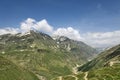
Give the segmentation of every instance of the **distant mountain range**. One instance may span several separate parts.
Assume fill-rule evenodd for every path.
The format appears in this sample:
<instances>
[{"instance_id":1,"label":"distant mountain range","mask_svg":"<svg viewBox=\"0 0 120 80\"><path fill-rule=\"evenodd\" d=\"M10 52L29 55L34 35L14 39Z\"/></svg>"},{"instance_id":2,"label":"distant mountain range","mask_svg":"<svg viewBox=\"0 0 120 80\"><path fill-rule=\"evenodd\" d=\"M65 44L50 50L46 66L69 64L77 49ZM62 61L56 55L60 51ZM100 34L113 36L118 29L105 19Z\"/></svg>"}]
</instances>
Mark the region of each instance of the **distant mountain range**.
<instances>
[{"instance_id":1,"label":"distant mountain range","mask_svg":"<svg viewBox=\"0 0 120 80\"><path fill-rule=\"evenodd\" d=\"M0 64L2 64L3 66L4 62L2 63L2 59L4 60L4 59L11 62L13 64L9 64L12 66L16 65L16 68L8 68L8 70L14 71L10 73L9 73L5 76L1 76L1 75L5 75L7 73L5 69L1 72L0 70L0 80L8 80L9 77L9 80L38 80L36 79L43 80L49 80L57 78L55 77L63 76L67 75L74 74L74 70L73 70L77 65L81 65L87 62L96 56L97 51L93 48L84 43L84 42L72 40L66 37L62 36L58 37L55 39L48 35L40 32L34 31L30 31L30 32L23 34L19 33L14 35L10 34L1 35L0 38L0 57L3 57L0 60ZM10 67L8 66L10 65L5 65L5 67ZM25 73L28 76L24 76ZM22 73L24 74L22 75L19 74ZM1 70L2 70L2 67L0 67ZM18 78L18 75L20 75L20 76ZM17 74L14 74L15 73Z\"/></svg>"}]
</instances>

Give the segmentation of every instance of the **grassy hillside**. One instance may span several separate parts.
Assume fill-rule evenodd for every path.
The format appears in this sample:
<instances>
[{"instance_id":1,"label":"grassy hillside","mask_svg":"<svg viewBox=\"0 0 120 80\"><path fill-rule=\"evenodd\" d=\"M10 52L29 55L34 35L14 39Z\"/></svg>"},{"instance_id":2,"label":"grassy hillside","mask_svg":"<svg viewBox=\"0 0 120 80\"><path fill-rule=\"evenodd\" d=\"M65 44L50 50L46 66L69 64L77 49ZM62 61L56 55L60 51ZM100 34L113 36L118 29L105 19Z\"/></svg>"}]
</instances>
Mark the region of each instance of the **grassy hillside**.
<instances>
[{"instance_id":1,"label":"grassy hillside","mask_svg":"<svg viewBox=\"0 0 120 80\"><path fill-rule=\"evenodd\" d=\"M18 34L14 35L8 34L0 36L0 55L8 59L18 66L22 67L23 69L27 69L33 73L41 79L44 79L49 80L55 77L69 75L73 73L73 67L75 67L78 63L79 65L84 63L87 62L87 58L93 56L95 52L96 52L95 49L94 49L89 46L84 44L85 43L80 44L76 42L69 39L70 40L66 40L60 41L54 40L49 36L46 34L38 32L31 31L30 33L27 33L23 35L22 34ZM85 45L88 48L84 48ZM69 44L69 48L68 50L68 46ZM93 52L93 55L92 54ZM91 55L88 55L89 54Z\"/></svg>"},{"instance_id":2,"label":"grassy hillside","mask_svg":"<svg viewBox=\"0 0 120 80\"><path fill-rule=\"evenodd\" d=\"M90 80L120 80L120 45L118 45L114 47L101 53L102 54L98 55L98 57L87 63L79 68L79 71L87 72L88 73L87 78Z\"/></svg>"},{"instance_id":3,"label":"grassy hillside","mask_svg":"<svg viewBox=\"0 0 120 80\"><path fill-rule=\"evenodd\" d=\"M103 67L111 66L111 64L118 63L120 62L120 45L118 45L114 47L101 53L102 54L98 55L99 56L86 64L79 68L80 71L87 71L93 69L97 69Z\"/></svg>"},{"instance_id":4,"label":"grassy hillside","mask_svg":"<svg viewBox=\"0 0 120 80\"><path fill-rule=\"evenodd\" d=\"M77 74L66 75L64 76L60 76L54 79L55 80L60 80L60 78L63 80L120 80L120 45L118 45L110 49L103 52L94 59L92 60L80 67L78 67L78 71L79 70Z\"/></svg>"},{"instance_id":5,"label":"grassy hillside","mask_svg":"<svg viewBox=\"0 0 120 80\"><path fill-rule=\"evenodd\" d=\"M8 60L0 56L0 80L39 80L34 74L28 71L17 66Z\"/></svg>"}]
</instances>

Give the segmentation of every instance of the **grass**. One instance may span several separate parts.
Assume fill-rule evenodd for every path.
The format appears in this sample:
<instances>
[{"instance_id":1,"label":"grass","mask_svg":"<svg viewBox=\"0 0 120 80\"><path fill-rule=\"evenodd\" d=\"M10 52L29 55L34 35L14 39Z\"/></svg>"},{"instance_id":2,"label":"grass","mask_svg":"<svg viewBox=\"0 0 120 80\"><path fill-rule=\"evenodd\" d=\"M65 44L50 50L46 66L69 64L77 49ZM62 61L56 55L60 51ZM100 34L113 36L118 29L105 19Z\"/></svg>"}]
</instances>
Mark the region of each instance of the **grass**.
<instances>
[{"instance_id":1,"label":"grass","mask_svg":"<svg viewBox=\"0 0 120 80\"><path fill-rule=\"evenodd\" d=\"M112 67L106 67L95 70L89 72L88 78L91 80L93 79L91 78L95 78L100 80L104 79L109 80L120 80L120 65L115 65Z\"/></svg>"},{"instance_id":2,"label":"grass","mask_svg":"<svg viewBox=\"0 0 120 80\"><path fill-rule=\"evenodd\" d=\"M30 71L41 76L43 76L47 78L47 80L49 80L53 78L54 77L63 76L72 74L72 68L76 66L76 64L82 64L82 63L87 61L87 57L90 57L91 55L91 53L95 52L95 49L94 49L87 45L81 42L74 41L69 39L70 40L63 41L58 44L57 45L57 41L52 39L51 37L43 33L42 33L31 31L31 34L20 36L20 34L14 35L1 35L0 46L0 56L2 56L14 63L14 64ZM72 50L68 50L67 48L68 44L71 49ZM14 73L14 70L13 71Z\"/></svg>"},{"instance_id":3,"label":"grass","mask_svg":"<svg viewBox=\"0 0 120 80\"><path fill-rule=\"evenodd\" d=\"M11 62L6 59L4 59L4 58L0 56L0 80L40 80L32 73L17 66Z\"/></svg>"}]
</instances>

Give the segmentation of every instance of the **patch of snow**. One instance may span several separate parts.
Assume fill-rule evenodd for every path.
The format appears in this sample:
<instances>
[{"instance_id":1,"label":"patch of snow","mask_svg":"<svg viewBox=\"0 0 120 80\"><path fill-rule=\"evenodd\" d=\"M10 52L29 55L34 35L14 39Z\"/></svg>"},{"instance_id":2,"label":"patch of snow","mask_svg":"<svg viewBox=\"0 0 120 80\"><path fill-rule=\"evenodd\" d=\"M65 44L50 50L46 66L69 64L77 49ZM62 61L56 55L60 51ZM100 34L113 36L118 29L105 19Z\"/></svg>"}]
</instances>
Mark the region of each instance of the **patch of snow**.
<instances>
[{"instance_id":1,"label":"patch of snow","mask_svg":"<svg viewBox=\"0 0 120 80\"><path fill-rule=\"evenodd\" d=\"M68 44L67 49L69 52L71 50L70 45L71 44Z\"/></svg>"},{"instance_id":2,"label":"patch of snow","mask_svg":"<svg viewBox=\"0 0 120 80\"><path fill-rule=\"evenodd\" d=\"M4 50L2 53L3 54L5 54Z\"/></svg>"},{"instance_id":3,"label":"patch of snow","mask_svg":"<svg viewBox=\"0 0 120 80\"><path fill-rule=\"evenodd\" d=\"M22 52L25 50L20 50Z\"/></svg>"},{"instance_id":4,"label":"patch of snow","mask_svg":"<svg viewBox=\"0 0 120 80\"><path fill-rule=\"evenodd\" d=\"M11 41L14 43L16 41Z\"/></svg>"},{"instance_id":5,"label":"patch of snow","mask_svg":"<svg viewBox=\"0 0 120 80\"><path fill-rule=\"evenodd\" d=\"M22 33L16 36L20 37L28 35L30 35L30 32L24 32L26 33Z\"/></svg>"},{"instance_id":6,"label":"patch of snow","mask_svg":"<svg viewBox=\"0 0 120 80\"><path fill-rule=\"evenodd\" d=\"M29 35L30 33L31 32L27 32L22 35Z\"/></svg>"},{"instance_id":7,"label":"patch of snow","mask_svg":"<svg viewBox=\"0 0 120 80\"><path fill-rule=\"evenodd\" d=\"M59 42L56 43L59 44Z\"/></svg>"},{"instance_id":8,"label":"patch of snow","mask_svg":"<svg viewBox=\"0 0 120 80\"><path fill-rule=\"evenodd\" d=\"M31 45L30 47L32 48L34 46Z\"/></svg>"},{"instance_id":9,"label":"patch of snow","mask_svg":"<svg viewBox=\"0 0 120 80\"><path fill-rule=\"evenodd\" d=\"M57 48L59 48L59 45L57 45Z\"/></svg>"},{"instance_id":10,"label":"patch of snow","mask_svg":"<svg viewBox=\"0 0 120 80\"><path fill-rule=\"evenodd\" d=\"M60 40L61 41L65 41L67 39L65 37L61 37Z\"/></svg>"}]
</instances>

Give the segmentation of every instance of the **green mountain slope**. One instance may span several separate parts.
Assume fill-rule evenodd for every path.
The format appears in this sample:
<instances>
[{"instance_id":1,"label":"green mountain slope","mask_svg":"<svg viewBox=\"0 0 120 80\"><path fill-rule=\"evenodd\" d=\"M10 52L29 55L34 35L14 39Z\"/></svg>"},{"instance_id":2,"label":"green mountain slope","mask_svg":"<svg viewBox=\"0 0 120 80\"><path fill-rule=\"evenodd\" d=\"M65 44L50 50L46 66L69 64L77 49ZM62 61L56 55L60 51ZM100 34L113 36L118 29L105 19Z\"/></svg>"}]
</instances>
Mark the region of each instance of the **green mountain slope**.
<instances>
[{"instance_id":1,"label":"green mountain slope","mask_svg":"<svg viewBox=\"0 0 120 80\"><path fill-rule=\"evenodd\" d=\"M39 80L34 74L24 69L22 69L14 64L8 60L0 56L0 80Z\"/></svg>"},{"instance_id":2,"label":"green mountain slope","mask_svg":"<svg viewBox=\"0 0 120 80\"><path fill-rule=\"evenodd\" d=\"M101 53L102 54L98 55L98 57L89 62L81 67L79 67L79 71L88 72L87 78L90 80L120 80L120 45L118 45L114 47Z\"/></svg>"},{"instance_id":3,"label":"green mountain slope","mask_svg":"<svg viewBox=\"0 0 120 80\"><path fill-rule=\"evenodd\" d=\"M96 55L97 51L91 47L84 43L80 41L78 41L72 40L66 37L62 36L59 37L55 40L58 42L62 49L65 49L70 52L76 56L76 58L81 59L78 61L83 60L85 60L80 62L82 62L86 61L87 59L87 61L94 57Z\"/></svg>"},{"instance_id":4,"label":"green mountain slope","mask_svg":"<svg viewBox=\"0 0 120 80\"><path fill-rule=\"evenodd\" d=\"M82 64L88 61L88 58L91 58L94 54L95 56L96 50L88 46L81 42L78 42L70 40L70 38L66 43L66 40L61 41L57 40L53 40L49 35L42 33L38 32L30 31L30 33L22 34L10 35L12 34L1 35L0 38L0 55L8 59L18 66L22 67L23 69L27 69L33 73L37 76L42 80L42 79L49 80L55 77L61 76L68 75L73 73L72 69L78 64ZM68 46L65 45L69 45L69 49L68 50ZM84 46L88 47L84 49Z\"/></svg>"},{"instance_id":5,"label":"green mountain slope","mask_svg":"<svg viewBox=\"0 0 120 80\"><path fill-rule=\"evenodd\" d=\"M120 58L120 45L118 45L114 47L101 53L102 54L98 55L99 56L86 64L79 68L80 71L87 71L93 69L97 69L102 67L111 66L113 64L118 62L119 64Z\"/></svg>"},{"instance_id":6,"label":"green mountain slope","mask_svg":"<svg viewBox=\"0 0 120 80\"><path fill-rule=\"evenodd\" d=\"M78 72L75 74L66 75L57 77L53 80L120 80L120 45L118 45L108 50L106 50L100 54L94 59L88 62L82 66L80 67L78 67Z\"/></svg>"}]
</instances>

